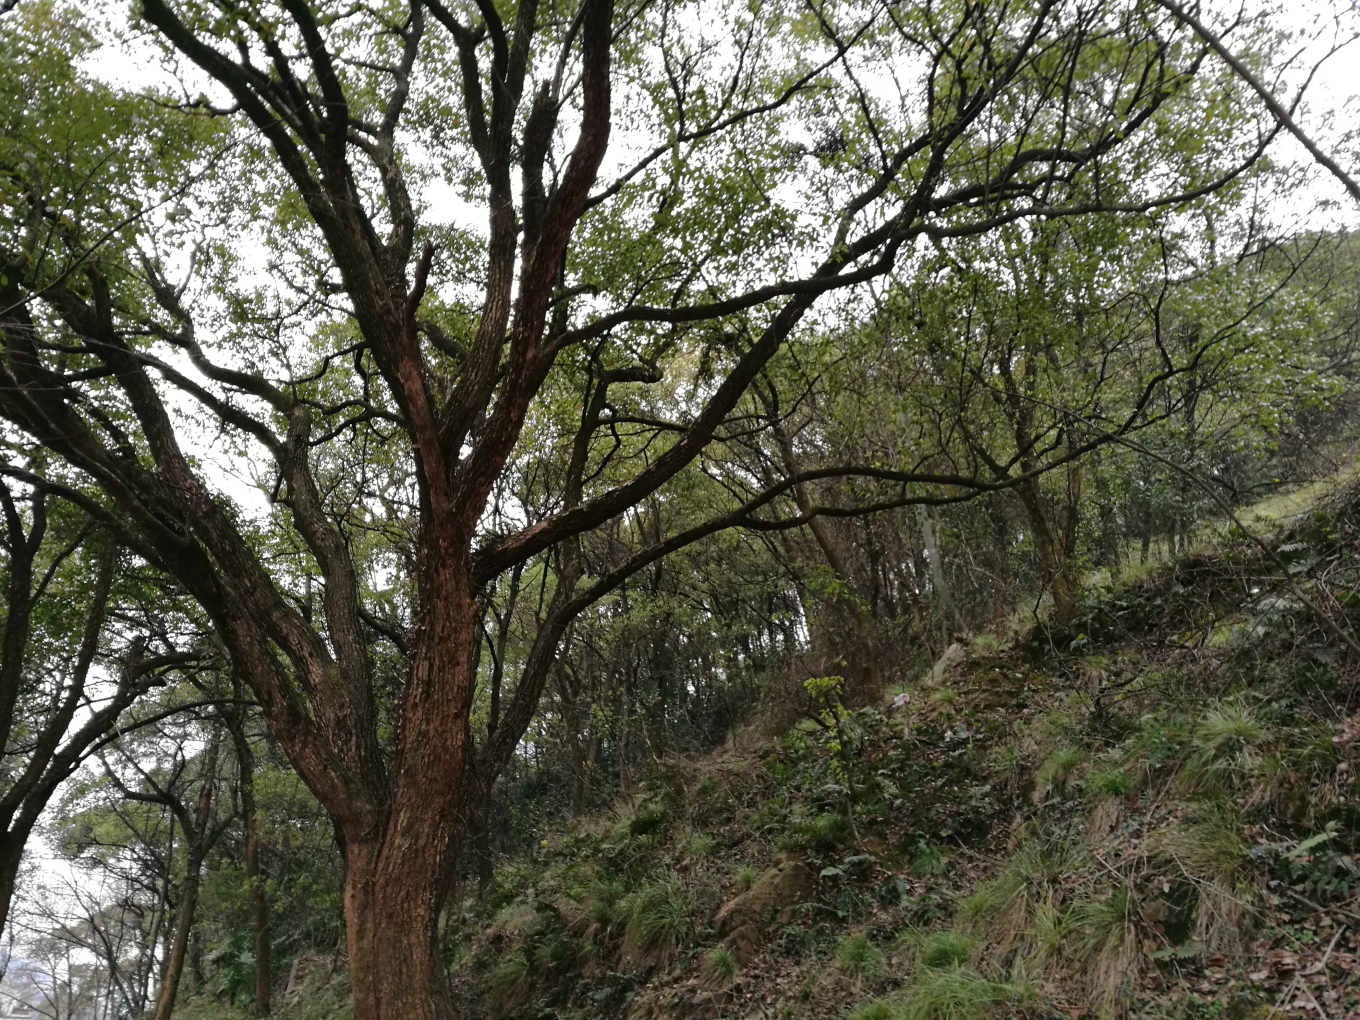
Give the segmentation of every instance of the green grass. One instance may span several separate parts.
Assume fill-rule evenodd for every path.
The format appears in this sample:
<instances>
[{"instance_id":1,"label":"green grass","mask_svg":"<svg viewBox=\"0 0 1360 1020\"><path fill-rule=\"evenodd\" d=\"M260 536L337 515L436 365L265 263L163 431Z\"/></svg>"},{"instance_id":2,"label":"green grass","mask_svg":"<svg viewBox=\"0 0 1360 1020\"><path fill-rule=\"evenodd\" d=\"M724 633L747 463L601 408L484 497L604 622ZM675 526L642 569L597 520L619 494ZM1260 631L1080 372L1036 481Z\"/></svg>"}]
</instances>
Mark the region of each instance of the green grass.
<instances>
[{"instance_id":1,"label":"green grass","mask_svg":"<svg viewBox=\"0 0 1360 1020\"><path fill-rule=\"evenodd\" d=\"M825 812L815 816L795 821L788 832L776 842L783 849L807 848L822 852L835 851L849 842L851 832L848 818L837 812Z\"/></svg>"},{"instance_id":2,"label":"green grass","mask_svg":"<svg viewBox=\"0 0 1360 1020\"><path fill-rule=\"evenodd\" d=\"M1134 784L1134 776L1115 765L1108 765L1091 772L1087 777L1088 789L1097 794L1110 797L1122 797L1130 792Z\"/></svg>"},{"instance_id":3,"label":"green grass","mask_svg":"<svg viewBox=\"0 0 1360 1020\"><path fill-rule=\"evenodd\" d=\"M739 969L735 958L726 947L716 947L711 949L704 955L701 965L702 974L710 980L722 984L730 983L735 977Z\"/></svg>"},{"instance_id":4,"label":"green grass","mask_svg":"<svg viewBox=\"0 0 1360 1020\"><path fill-rule=\"evenodd\" d=\"M713 851L715 844L715 839L703 833L691 831L686 835L683 845L686 855L693 859L700 859L708 857Z\"/></svg>"},{"instance_id":5,"label":"green grass","mask_svg":"<svg viewBox=\"0 0 1360 1020\"><path fill-rule=\"evenodd\" d=\"M688 908L683 888L679 880L673 876L668 876L643 887L629 897L627 903L627 921L624 934L624 954L631 962L658 965L668 962L677 950L679 942L689 925Z\"/></svg>"},{"instance_id":6,"label":"green grass","mask_svg":"<svg viewBox=\"0 0 1360 1020\"><path fill-rule=\"evenodd\" d=\"M860 932L844 937L835 948L834 953L837 964L843 969L859 978L880 976L886 972L886 961L884 955L869 939L866 933Z\"/></svg>"},{"instance_id":7,"label":"green grass","mask_svg":"<svg viewBox=\"0 0 1360 1020\"><path fill-rule=\"evenodd\" d=\"M979 1020L997 1007L1019 1004L1028 997L1024 990L1015 985L993 982L974 971L960 968L928 970L913 987L897 1012L894 1020Z\"/></svg>"},{"instance_id":8,"label":"green grass","mask_svg":"<svg viewBox=\"0 0 1360 1020\"><path fill-rule=\"evenodd\" d=\"M634 836L642 836L654 834L664 826L667 820L667 812L664 804L656 800L643 800L627 823L628 832Z\"/></svg>"},{"instance_id":9,"label":"green grass","mask_svg":"<svg viewBox=\"0 0 1360 1020\"><path fill-rule=\"evenodd\" d=\"M528 975L528 961L520 950L513 950L498 962L487 975L484 986L493 1003L504 1004L517 992Z\"/></svg>"},{"instance_id":10,"label":"green grass","mask_svg":"<svg viewBox=\"0 0 1360 1020\"><path fill-rule=\"evenodd\" d=\"M922 966L931 969L938 969L964 966L975 945L975 940L967 936L945 931L936 933L926 938L922 944L920 957Z\"/></svg>"},{"instance_id":11,"label":"green grass","mask_svg":"<svg viewBox=\"0 0 1360 1020\"><path fill-rule=\"evenodd\" d=\"M916 877L931 877L943 874L947 867L947 857L939 847L927 846L920 849L913 857L909 866L909 873Z\"/></svg>"}]
</instances>

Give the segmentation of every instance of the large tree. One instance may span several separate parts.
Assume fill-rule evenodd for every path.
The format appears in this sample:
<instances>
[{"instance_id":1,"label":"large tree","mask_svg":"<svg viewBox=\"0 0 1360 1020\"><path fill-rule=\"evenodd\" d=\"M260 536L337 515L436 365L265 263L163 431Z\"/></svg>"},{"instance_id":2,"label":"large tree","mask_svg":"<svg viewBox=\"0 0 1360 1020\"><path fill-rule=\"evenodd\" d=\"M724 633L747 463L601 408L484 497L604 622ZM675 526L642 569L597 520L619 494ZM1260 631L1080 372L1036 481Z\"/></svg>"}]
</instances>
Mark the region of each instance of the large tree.
<instances>
[{"instance_id":1,"label":"large tree","mask_svg":"<svg viewBox=\"0 0 1360 1020\"><path fill-rule=\"evenodd\" d=\"M542 2L142 0L141 16L186 76L185 118L236 124L233 175L214 178L229 207L205 195L145 219L141 259L70 241L89 224L31 187L6 194L28 231L6 234L0 256L3 416L100 488L87 508L198 599L291 760L333 819L344 848L348 957L357 1016L365 1020L449 1017L436 936L460 834L528 726L570 620L660 556L727 526L794 527L820 511L809 502L772 521L795 476L669 536L632 524L647 497L684 498L675 480L706 452L762 419L747 390L831 291L853 315L855 287L912 264L917 239L981 234L1022 218L1141 212L1190 202L1247 172L1269 137L1249 129L1210 152L1196 142L1205 118L1234 102L1235 81L1204 78L1204 54L1165 13L1130 0L1005 0L896 6L856 0L788 5L552 0ZM482 600L496 578L533 563L544 602L537 632L481 743L470 728ZM264 528L205 472L206 435L269 463L277 505ZM890 502L911 502L910 483L954 484L959 497L997 483L881 465L820 468L817 476L861 474L898 487ZM472 228L440 223L427 197L442 176L482 213ZM591 559L584 535L621 520L635 545L605 565ZM253 271L227 257L241 213L267 224ZM577 402L564 459L550 449L565 393ZM617 395L642 391L669 415L619 412ZM526 473L546 496L531 503L498 501ZM12 179L27 182L33 161L18 152L7 165ZM196 215L205 223L199 260L187 256ZM139 183L104 188L111 206ZM260 275L274 280L275 303L260 298ZM172 265L199 271L172 285Z\"/></svg>"}]
</instances>

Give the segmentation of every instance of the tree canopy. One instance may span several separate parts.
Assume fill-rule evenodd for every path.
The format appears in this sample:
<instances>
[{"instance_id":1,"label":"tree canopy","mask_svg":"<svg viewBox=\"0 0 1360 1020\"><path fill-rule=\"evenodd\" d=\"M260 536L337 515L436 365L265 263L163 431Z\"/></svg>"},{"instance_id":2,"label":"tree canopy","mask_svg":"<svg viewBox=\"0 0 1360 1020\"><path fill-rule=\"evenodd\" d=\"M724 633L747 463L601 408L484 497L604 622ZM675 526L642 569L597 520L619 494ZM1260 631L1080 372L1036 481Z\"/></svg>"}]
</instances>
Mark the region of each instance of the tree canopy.
<instances>
[{"instance_id":1,"label":"tree canopy","mask_svg":"<svg viewBox=\"0 0 1360 1020\"><path fill-rule=\"evenodd\" d=\"M364 1019L452 1016L439 940L451 888L470 859L488 884L491 842L514 829L503 792L549 744L566 752L570 812L583 814L607 759L626 793L643 758L710 745L750 710L762 682L781 670L837 680L848 704L877 704L891 679L1035 591L1051 598L1048 624L1064 628L1078 615L1084 571L1125 561L1128 536L1180 548L1208 505L1193 476L1238 502L1342 441L1353 388L1355 284L1351 239L1280 213L1310 171L1270 156L1287 119L1256 103L1253 70L1287 58L1289 42L1267 18L1238 17L1229 64L1221 40L1171 5L1122 0L758 3L586 0L497 3L144 0L117 27L157 69L139 94L100 81L91 58L111 30L53 2L22 2L4 14L0 160L0 417L4 417L8 598L0 711L31 715L21 677L46 640L33 571L78 555L99 563L81 645L69 620L50 654L75 665L51 673L50 744L74 724L92 661L124 659L111 701L87 708L45 798L164 668L179 670L166 708L193 702L190 728L98 760L115 811L121 847L153 842L146 824L180 832L153 863L158 885L136 1009L149 1008L149 961L162 953L157 1020L173 1010L205 866L239 820L257 961L267 954L256 758L293 770L334 826L353 1009ZM140 621L108 615L124 585L148 585L160 602ZM68 552L42 551L49 506L60 508ZM42 716L4 729L14 754Z\"/></svg>"}]
</instances>

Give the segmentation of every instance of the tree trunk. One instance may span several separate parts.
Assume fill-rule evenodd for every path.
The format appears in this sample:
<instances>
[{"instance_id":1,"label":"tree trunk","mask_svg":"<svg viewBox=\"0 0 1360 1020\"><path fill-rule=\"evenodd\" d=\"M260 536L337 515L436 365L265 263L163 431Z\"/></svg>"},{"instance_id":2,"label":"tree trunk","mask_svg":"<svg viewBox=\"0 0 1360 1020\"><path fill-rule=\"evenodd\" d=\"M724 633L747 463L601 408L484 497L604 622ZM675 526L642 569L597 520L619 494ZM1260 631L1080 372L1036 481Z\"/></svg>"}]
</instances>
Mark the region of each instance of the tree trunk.
<instances>
[{"instance_id":1,"label":"tree trunk","mask_svg":"<svg viewBox=\"0 0 1360 1020\"><path fill-rule=\"evenodd\" d=\"M599 733L593 732L588 740L582 769L573 786L573 817L581 817L588 808L592 786L591 782L597 759L600 741Z\"/></svg>"},{"instance_id":2,"label":"tree trunk","mask_svg":"<svg viewBox=\"0 0 1360 1020\"><path fill-rule=\"evenodd\" d=\"M256 1017L268 1017L271 1006L271 948L268 927L268 911L260 869L257 813L253 781L255 762L241 718L228 722L238 762L238 779L241 810L245 836L244 860L252 925L255 963L254 1012ZM243 693L238 683L234 693L239 699Z\"/></svg>"},{"instance_id":3,"label":"tree trunk","mask_svg":"<svg viewBox=\"0 0 1360 1020\"><path fill-rule=\"evenodd\" d=\"M181 816L181 825L185 830L186 865L173 936L166 958L154 1016L155 1020L171 1020L187 954L194 919L203 863L211 844L210 824L217 758L218 743L215 738L208 745L198 799L191 826L188 816ZM177 811L182 812L182 806L176 798Z\"/></svg>"},{"instance_id":4,"label":"tree trunk","mask_svg":"<svg viewBox=\"0 0 1360 1020\"><path fill-rule=\"evenodd\" d=\"M625 799L632 796L633 786L629 761L630 747L630 725L632 685L632 665L630 661L625 663L621 693L621 706L617 742L619 761L619 772L620 794Z\"/></svg>"},{"instance_id":5,"label":"tree trunk","mask_svg":"<svg viewBox=\"0 0 1360 1020\"><path fill-rule=\"evenodd\" d=\"M849 566L840 552L827 520L813 514L808 520L807 526L831 571L845 586L840 600L852 616L860 658L860 676L855 684L847 684L846 699L851 705L872 705L881 699L884 687L880 667L875 623L868 609L855 591L856 585ZM774 428L786 473L791 477L797 477L799 465L790 439L782 424L776 424ZM803 483L799 482L792 486L792 494L801 514L811 515L812 502ZM773 399L766 397L766 410L772 414L776 409Z\"/></svg>"},{"instance_id":6,"label":"tree trunk","mask_svg":"<svg viewBox=\"0 0 1360 1020\"><path fill-rule=\"evenodd\" d=\"M1063 624L1072 619L1076 611L1076 586L1071 574L1065 533L1056 534L1044 507L1044 498L1035 478L1018 487L1018 493L1027 513L1034 536L1036 552L1053 600L1053 622Z\"/></svg>"},{"instance_id":7,"label":"tree trunk","mask_svg":"<svg viewBox=\"0 0 1360 1020\"><path fill-rule=\"evenodd\" d=\"M201 931L195 928L191 930L188 956L190 981L189 990L191 995L201 992L206 986L206 978L203 966L203 941Z\"/></svg>"},{"instance_id":8,"label":"tree trunk","mask_svg":"<svg viewBox=\"0 0 1360 1020\"><path fill-rule=\"evenodd\" d=\"M489 837L490 808L491 803L489 795L481 807L473 825L473 847L478 879L478 899L484 899L488 893L494 878L494 870Z\"/></svg>"},{"instance_id":9,"label":"tree trunk","mask_svg":"<svg viewBox=\"0 0 1360 1020\"><path fill-rule=\"evenodd\" d=\"M432 843L412 842L403 853L392 854L392 841L386 840L387 847L347 844L344 898L347 942L356 1020L452 1020L454 1014L447 995L444 966L437 947L437 918L443 883L443 856Z\"/></svg>"},{"instance_id":10,"label":"tree trunk","mask_svg":"<svg viewBox=\"0 0 1360 1020\"><path fill-rule=\"evenodd\" d=\"M571 741L570 748L572 778L570 815L573 820L580 819L585 813L587 803L588 791L586 755L578 736Z\"/></svg>"},{"instance_id":11,"label":"tree trunk","mask_svg":"<svg viewBox=\"0 0 1360 1020\"><path fill-rule=\"evenodd\" d=\"M169 1020L173 1013L179 985L183 973L196 906L203 858L196 852L192 852L186 863L186 874L180 897L180 902L175 924L175 932L165 966L163 979L154 1014L155 1020Z\"/></svg>"},{"instance_id":12,"label":"tree trunk","mask_svg":"<svg viewBox=\"0 0 1360 1020\"><path fill-rule=\"evenodd\" d=\"M0 833L0 934L8 930L7 923L9 911L11 907L19 868L21 863L23 850L29 831ZM3 978L5 963L0 963L0 979Z\"/></svg>"},{"instance_id":13,"label":"tree trunk","mask_svg":"<svg viewBox=\"0 0 1360 1020\"><path fill-rule=\"evenodd\" d=\"M945 578L941 556L936 542L932 519L926 507L918 504L918 513L927 556L932 576L932 583L940 600L945 617L952 622L955 633L963 634L966 629L964 622L951 595ZM950 643L947 639L945 645Z\"/></svg>"},{"instance_id":14,"label":"tree trunk","mask_svg":"<svg viewBox=\"0 0 1360 1020\"><path fill-rule=\"evenodd\" d=\"M344 899L349 966L356 1020L449 1020L454 1016L447 995L444 964L438 949L438 919L455 870L464 820L480 809L487 790L471 769L473 750L469 720L474 647L477 640L478 608L457 573L429 570L422 583L422 605L413 631L420 639L413 644L399 738L386 811L378 821L363 816L347 824Z\"/></svg>"},{"instance_id":15,"label":"tree trunk","mask_svg":"<svg viewBox=\"0 0 1360 1020\"><path fill-rule=\"evenodd\" d=\"M837 548L826 521L819 517L812 517L807 523L831 571L841 579L846 589L842 601L849 611L854 621L857 643L861 656L861 680L855 689L847 692L847 700L854 704L875 704L882 696L884 687L878 660L878 647L874 622L866 606L852 587L852 578L847 564ZM802 493L802 485L793 487L801 511L807 513L810 505Z\"/></svg>"}]
</instances>

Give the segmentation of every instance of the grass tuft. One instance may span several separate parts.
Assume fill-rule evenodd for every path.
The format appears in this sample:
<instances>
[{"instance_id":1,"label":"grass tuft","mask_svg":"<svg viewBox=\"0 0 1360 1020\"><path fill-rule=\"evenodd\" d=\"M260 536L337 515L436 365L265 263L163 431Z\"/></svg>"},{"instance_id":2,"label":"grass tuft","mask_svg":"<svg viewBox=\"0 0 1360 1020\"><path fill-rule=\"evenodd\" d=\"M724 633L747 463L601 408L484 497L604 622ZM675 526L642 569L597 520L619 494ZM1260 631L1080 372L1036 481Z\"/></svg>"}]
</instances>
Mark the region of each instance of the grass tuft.
<instances>
[{"instance_id":1,"label":"grass tuft","mask_svg":"<svg viewBox=\"0 0 1360 1020\"><path fill-rule=\"evenodd\" d=\"M1030 995L1017 985L992 982L975 971L959 968L928 970L914 986L895 1016L895 1020L979 1020L998 1006L1021 1005Z\"/></svg>"},{"instance_id":2,"label":"grass tuft","mask_svg":"<svg viewBox=\"0 0 1360 1020\"><path fill-rule=\"evenodd\" d=\"M628 962L660 966L666 964L674 957L681 939L689 924L688 910L683 889L678 879L671 875L640 889L629 897L627 904L627 922L624 934L623 953Z\"/></svg>"},{"instance_id":3,"label":"grass tuft","mask_svg":"<svg viewBox=\"0 0 1360 1020\"><path fill-rule=\"evenodd\" d=\"M880 976L886 972L886 963L883 953L873 944L865 933L859 932L848 936L841 940L835 948L834 955L838 965L859 978Z\"/></svg>"},{"instance_id":4,"label":"grass tuft","mask_svg":"<svg viewBox=\"0 0 1360 1020\"><path fill-rule=\"evenodd\" d=\"M629 833L634 836L644 836L654 834L664 826L667 820L667 812L664 804L657 800L648 799L641 802L627 824Z\"/></svg>"},{"instance_id":5,"label":"grass tuft","mask_svg":"<svg viewBox=\"0 0 1360 1020\"><path fill-rule=\"evenodd\" d=\"M1081 965L1093 998L1106 1007L1112 1007L1120 1000L1130 996L1136 981L1139 949L1135 907L1128 888L1121 886L1102 898L1074 905L1067 920L1070 947L1075 958Z\"/></svg>"},{"instance_id":6,"label":"grass tuft","mask_svg":"<svg viewBox=\"0 0 1360 1020\"><path fill-rule=\"evenodd\" d=\"M522 951L514 950L498 962L487 975L484 986L492 1002L502 1009L512 1004L520 995L526 984L529 969L527 960Z\"/></svg>"},{"instance_id":7,"label":"grass tuft","mask_svg":"<svg viewBox=\"0 0 1360 1020\"><path fill-rule=\"evenodd\" d=\"M933 969L960 967L966 964L975 944L975 940L967 936L947 931L933 934L923 942L920 955L921 964L926 968Z\"/></svg>"},{"instance_id":8,"label":"grass tuft","mask_svg":"<svg viewBox=\"0 0 1360 1020\"><path fill-rule=\"evenodd\" d=\"M909 871L913 876L923 878L941 875L945 872L947 865L947 859L941 848L930 846L922 847L914 856L909 866Z\"/></svg>"},{"instance_id":9,"label":"grass tuft","mask_svg":"<svg viewBox=\"0 0 1360 1020\"><path fill-rule=\"evenodd\" d=\"M736 959L726 947L716 947L711 949L704 955L701 965L701 970L705 977L714 982L723 984L730 983L735 977L739 969Z\"/></svg>"},{"instance_id":10,"label":"grass tuft","mask_svg":"<svg viewBox=\"0 0 1360 1020\"><path fill-rule=\"evenodd\" d=\"M713 851L716 841L708 835L691 830L686 833L683 843L684 852L692 859L700 859L708 857Z\"/></svg>"},{"instance_id":11,"label":"grass tuft","mask_svg":"<svg viewBox=\"0 0 1360 1020\"><path fill-rule=\"evenodd\" d=\"M1090 790L1099 795L1109 797L1122 797L1128 794L1134 785L1134 777L1126 771L1114 766L1105 766L1088 774L1087 781Z\"/></svg>"}]
</instances>

